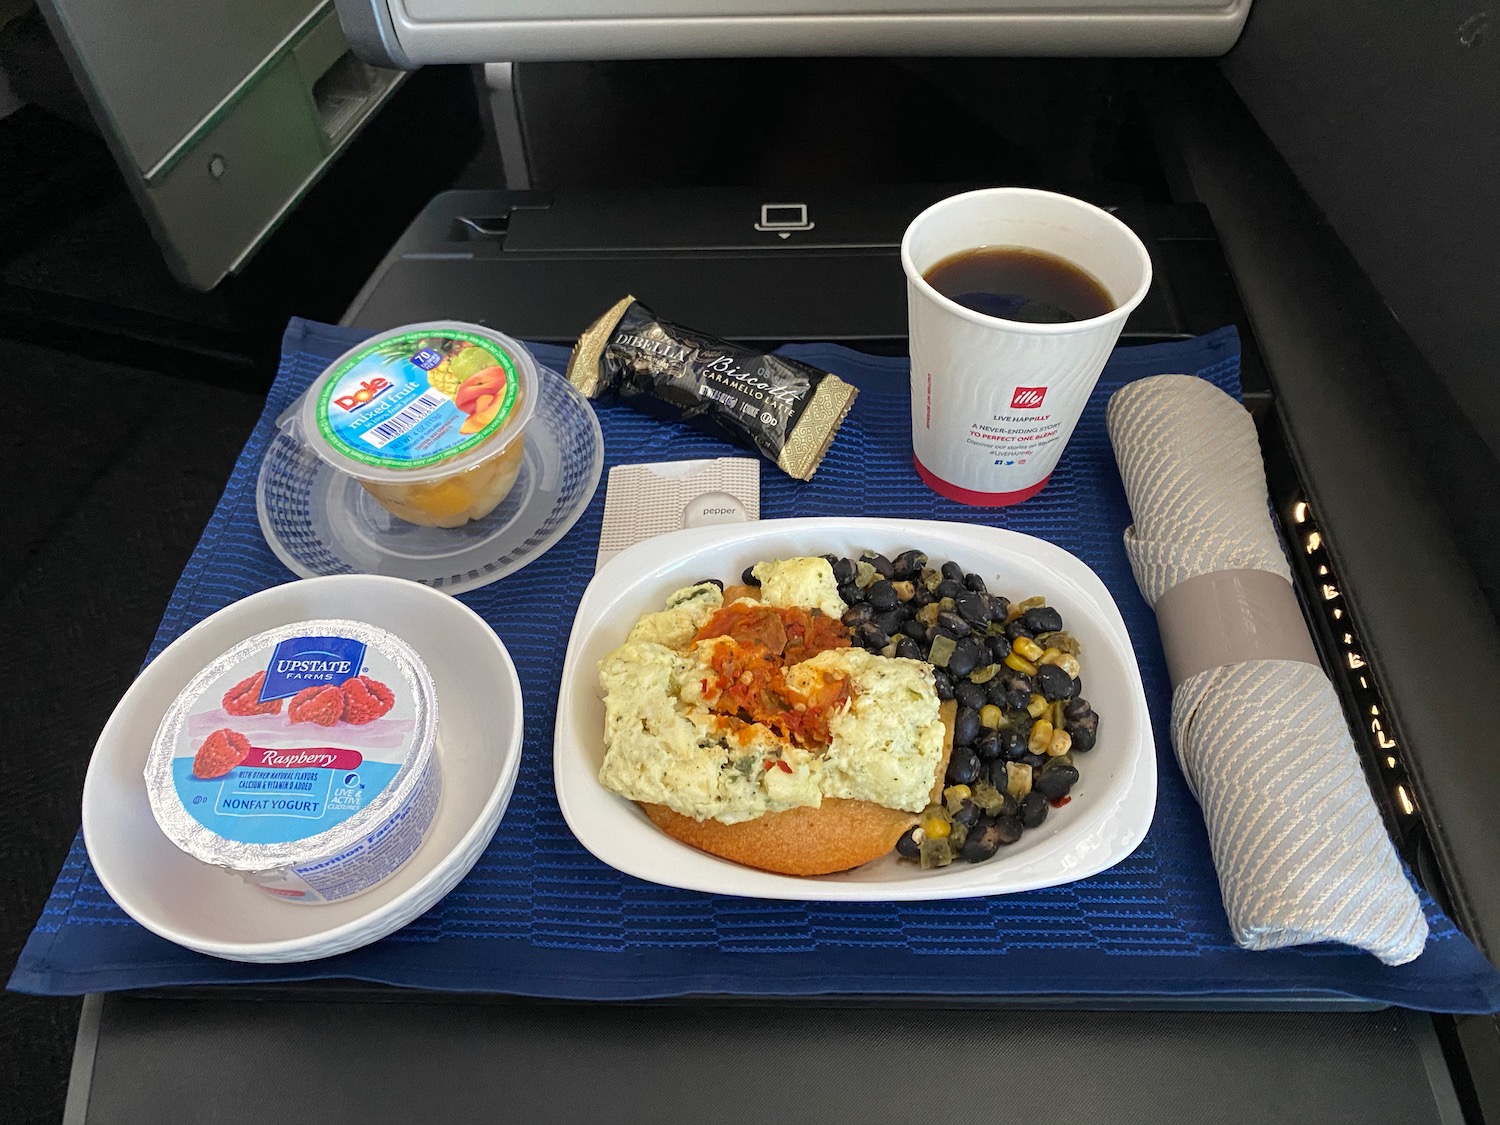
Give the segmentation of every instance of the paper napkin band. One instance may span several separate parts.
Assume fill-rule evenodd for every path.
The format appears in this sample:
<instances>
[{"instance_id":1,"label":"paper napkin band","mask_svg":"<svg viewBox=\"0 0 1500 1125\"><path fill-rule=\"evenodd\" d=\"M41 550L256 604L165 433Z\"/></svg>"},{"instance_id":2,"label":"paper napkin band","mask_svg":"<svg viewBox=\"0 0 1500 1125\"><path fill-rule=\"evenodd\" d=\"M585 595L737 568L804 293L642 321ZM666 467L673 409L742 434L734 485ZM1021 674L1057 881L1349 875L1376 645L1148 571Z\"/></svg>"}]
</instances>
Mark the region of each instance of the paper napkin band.
<instances>
[{"instance_id":1,"label":"paper napkin band","mask_svg":"<svg viewBox=\"0 0 1500 1125\"><path fill-rule=\"evenodd\" d=\"M1321 667L1292 587L1282 576L1259 569L1214 571L1183 580L1161 595L1154 606L1173 688L1205 670L1256 660L1293 660Z\"/></svg>"}]
</instances>

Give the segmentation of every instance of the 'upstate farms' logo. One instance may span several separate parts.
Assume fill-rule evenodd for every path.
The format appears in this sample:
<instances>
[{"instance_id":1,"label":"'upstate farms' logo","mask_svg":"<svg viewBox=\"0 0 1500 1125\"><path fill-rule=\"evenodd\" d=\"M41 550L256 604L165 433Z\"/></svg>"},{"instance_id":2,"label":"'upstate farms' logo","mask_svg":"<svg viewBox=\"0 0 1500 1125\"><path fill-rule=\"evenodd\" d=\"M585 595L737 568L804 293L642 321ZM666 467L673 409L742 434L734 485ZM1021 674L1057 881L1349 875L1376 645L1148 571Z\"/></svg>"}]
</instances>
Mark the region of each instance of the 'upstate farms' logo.
<instances>
[{"instance_id":1,"label":"'upstate farms' logo","mask_svg":"<svg viewBox=\"0 0 1500 1125\"><path fill-rule=\"evenodd\" d=\"M334 401L336 405L347 411L352 411L366 405L380 395L391 389L393 385L389 380L381 376L376 376L361 382L359 389L351 394L336 397Z\"/></svg>"},{"instance_id":2,"label":"'upstate farms' logo","mask_svg":"<svg viewBox=\"0 0 1500 1125\"><path fill-rule=\"evenodd\" d=\"M1047 388L1043 387L1029 387L1019 386L1014 389L1010 405L1012 409L1039 409L1043 404Z\"/></svg>"},{"instance_id":3,"label":"'upstate farms' logo","mask_svg":"<svg viewBox=\"0 0 1500 1125\"><path fill-rule=\"evenodd\" d=\"M341 684L360 673L366 652L365 644L350 637L294 636L278 643L267 665L265 680L259 695L260 702L292 697L305 688L321 684Z\"/></svg>"}]
</instances>

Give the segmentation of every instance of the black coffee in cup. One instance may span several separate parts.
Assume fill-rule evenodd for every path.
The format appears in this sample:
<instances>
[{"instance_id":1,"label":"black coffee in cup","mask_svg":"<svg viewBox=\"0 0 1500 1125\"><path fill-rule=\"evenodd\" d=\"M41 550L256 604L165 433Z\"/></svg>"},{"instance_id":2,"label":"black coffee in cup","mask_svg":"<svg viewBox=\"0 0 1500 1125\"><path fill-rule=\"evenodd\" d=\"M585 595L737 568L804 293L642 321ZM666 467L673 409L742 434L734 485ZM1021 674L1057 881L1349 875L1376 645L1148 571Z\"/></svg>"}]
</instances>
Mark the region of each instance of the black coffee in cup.
<instances>
[{"instance_id":1,"label":"black coffee in cup","mask_svg":"<svg viewBox=\"0 0 1500 1125\"><path fill-rule=\"evenodd\" d=\"M967 250L945 257L923 274L924 280L945 297L984 315L1025 323L1067 323L1102 316L1117 307L1109 293L1094 276L1068 260L1046 252L1022 247L992 246Z\"/></svg>"}]
</instances>

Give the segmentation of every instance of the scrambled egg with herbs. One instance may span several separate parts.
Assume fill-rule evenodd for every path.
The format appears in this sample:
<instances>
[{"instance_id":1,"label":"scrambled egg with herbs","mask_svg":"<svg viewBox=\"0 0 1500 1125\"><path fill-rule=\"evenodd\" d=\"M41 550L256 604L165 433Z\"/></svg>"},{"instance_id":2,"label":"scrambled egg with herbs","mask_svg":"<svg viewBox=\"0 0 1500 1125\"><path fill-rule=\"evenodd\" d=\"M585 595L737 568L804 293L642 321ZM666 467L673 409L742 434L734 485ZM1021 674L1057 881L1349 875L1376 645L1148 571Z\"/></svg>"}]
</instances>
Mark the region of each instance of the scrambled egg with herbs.
<instances>
[{"instance_id":1,"label":"scrambled egg with herbs","mask_svg":"<svg viewBox=\"0 0 1500 1125\"><path fill-rule=\"evenodd\" d=\"M885 657L848 647L825 647L809 658L779 666L767 656L766 631L698 637L711 621L750 620L780 610L789 623L785 635L773 618L770 643L792 653L802 641L801 620L828 645L843 609L829 563L820 557L759 563L752 571L761 582L762 602L740 601L724 613L723 593L710 583L674 592L663 610L641 617L623 645L600 662L600 683L604 692L606 754L598 777L607 788L629 799L664 805L686 816L734 823L795 807L817 807L825 796L858 799L912 812L925 808L941 757L944 735L930 666L921 661ZM792 700L779 715L759 704Z\"/></svg>"},{"instance_id":2,"label":"scrambled egg with herbs","mask_svg":"<svg viewBox=\"0 0 1500 1125\"><path fill-rule=\"evenodd\" d=\"M645 642L680 650L686 649L691 643L695 634L723 604L722 591L709 582L677 590L667 600L664 610L644 615L632 629L626 643Z\"/></svg>"},{"instance_id":3,"label":"scrambled egg with herbs","mask_svg":"<svg viewBox=\"0 0 1500 1125\"><path fill-rule=\"evenodd\" d=\"M826 559L819 557L803 557L762 562L752 568L752 574L761 584L761 600L768 605L776 606L816 608L829 617L839 618L849 609L840 597L831 566Z\"/></svg>"}]
</instances>

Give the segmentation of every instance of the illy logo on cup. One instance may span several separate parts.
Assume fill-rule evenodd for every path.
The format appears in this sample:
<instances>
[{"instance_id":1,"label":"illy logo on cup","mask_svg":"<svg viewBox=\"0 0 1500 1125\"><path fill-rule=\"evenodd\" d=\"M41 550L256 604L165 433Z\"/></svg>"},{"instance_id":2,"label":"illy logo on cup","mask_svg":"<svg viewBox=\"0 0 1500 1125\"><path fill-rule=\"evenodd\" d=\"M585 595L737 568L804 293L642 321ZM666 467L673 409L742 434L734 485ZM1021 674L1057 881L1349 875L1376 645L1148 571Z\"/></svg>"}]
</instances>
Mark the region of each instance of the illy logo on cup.
<instances>
[{"instance_id":1,"label":"illy logo on cup","mask_svg":"<svg viewBox=\"0 0 1500 1125\"><path fill-rule=\"evenodd\" d=\"M1022 387L1014 388L1010 405L1012 409L1036 409L1042 406L1047 391L1046 387Z\"/></svg>"}]
</instances>

